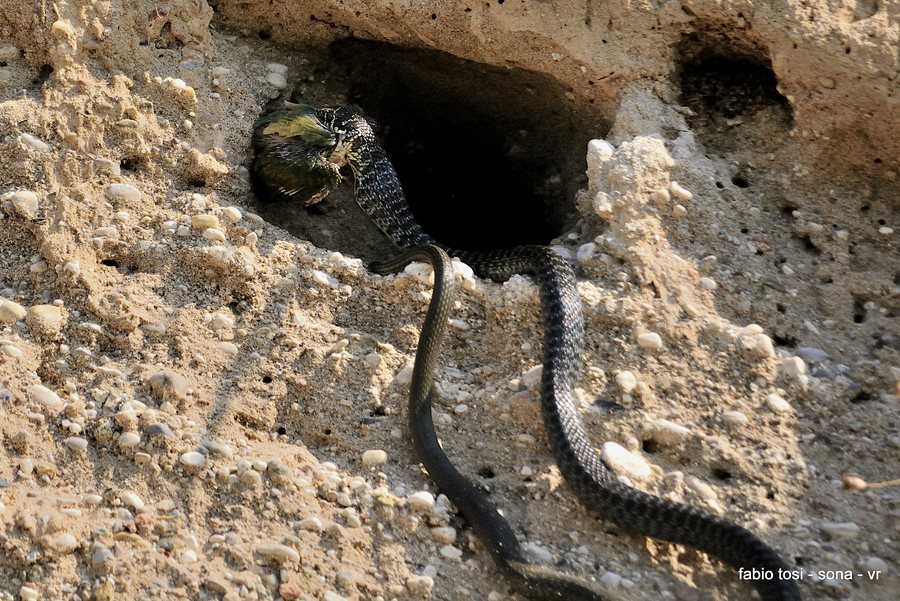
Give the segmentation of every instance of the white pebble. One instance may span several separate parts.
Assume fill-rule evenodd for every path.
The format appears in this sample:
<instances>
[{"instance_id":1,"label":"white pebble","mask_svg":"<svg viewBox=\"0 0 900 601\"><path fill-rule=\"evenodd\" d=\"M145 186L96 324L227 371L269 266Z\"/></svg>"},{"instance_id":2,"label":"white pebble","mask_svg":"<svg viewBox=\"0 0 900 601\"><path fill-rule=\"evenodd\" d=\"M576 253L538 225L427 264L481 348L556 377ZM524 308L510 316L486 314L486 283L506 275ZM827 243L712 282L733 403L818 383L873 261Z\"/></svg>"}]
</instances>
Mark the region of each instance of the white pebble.
<instances>
[{"instance_id":1,"label":"white pebble","mask_svg":"<svg viewBox=\"0 0 900 601\"><path fill-rule=\"evenodd\" d=\"M797 377L805 375L807 372L806 364L800 357L794 356L782 358L780 372L791 377Z\"/></svg>"},{"instance_id":2,"label":"white pebble","mask_svg":"<svg viewBox=\"0 0 900 601\"><path fill-rule=\"evenodd\" d=\"M23 217L27 219L33 219L38 216L39 208L39 201L36 193L28 190L23 190L5 194L1 197L5 200L10 200L15 210Z\"/></svg>"},{"instance_id":3,"label":"white pebble","mask_svg":"<svg viewBox=\"0 0 900 601\"><path fill-rule=\"evenodd\" d=\"M222 213L230 222L235 223L240 222L243 216L239 208L233 206L222 208Z\"/></svg>"},{"instance_id":4,"label":"white pebble","mask_svg":"<svg viewBox=\"0 0 900 601\"><path fill-rule=\"evenodd\" d=\"M849 540L858 537L860 533L860 527L856 524L852 522L826 522L828 521L822 523L822 530L828 534L831 538L836 539Z\"/></svg>"},{"instance_id":5,"label":"white pebble","mask_svg":"<svg viewBox=\"0 0 900 601\"><path fill-rule=\"evenodd\" d=\"M863 569L873 572L877 571L881 571L882 573L886 573L888 569L887 563L879 557L875 556L869 556L863 560L862 565Z\"/></svg>"},{"instance_id":6,"label":"white pebble","mask_svg":"<svg viewBox=\"0 0 900 601\"><path fill-rule=\"evenodd\" d=\"M699 278L699 283L701 287L705 290L717 290L718 286L717 282L711 278L705 276Z\"/></svg>"},{"instance_id":7,"label":"white pebble","mask_svg":"<svg viewBox=\"0 0 900 601\"><path fill-rule=\"evenodd\" d=\"M288 67L284 64L272 62L267 64L266 67L267 71L275 73L279 73L283 75L286 75L288 71Z\"/></svg>"},{"instance_id":8,"label":"white pebble","mask_svg":"<svg viewBox=\"0 0 900 601\"><path fill-rule=\"evenodd\" d=\"M652 473L650 465L641 457L629 451L617 443L613 442L605 442L601 449L601 458L614 472L639 480L647 479Z\"/></svg>"},{"instance_id":9,"label":"white pebble","mask_svg":"<svg viewBox=\"0 0 900 601\"><path fill-rule=\"evenodd\" d=\"M457 533L455 528L448 526L442 527L434 527L430 530L432 538L437 542L450 545L450 544L454 543L457 537Z\"/></svg>"},{"instance_id":10,"label":"white pebble","mask_svg":"<svg viewBox=\"0 0 900 601\"><path fill-rule=\"evenodd\" d=\"M749 418L742 412L734 410L735 411L725 411L721 416L724 423L731 426L742 426L749 423Z\"/></svg>"},{"instance_id":11,"label":"white pebble","mask_svg":"<svg viewBox=\"0 0 900 601\"><path fill-rule=\"evenodd\" d=\"M47 542L47 546L59 553L70 553L78 547L78 542L74 535L67 533L60 533L50 538Z\"/></svg>"},{"instance_id":12,"label":"white pebble","mask_svg":"<svg viewBox=\"0 0 900 601\"><path fill-rule=\"evenodd\" d=\"M80 262L77 260L72 260L65 263L63 267L63 271L70 274L75 275L79 274L81 270Z\"/></svg>"},{"instance_id":13,"label":"white pebble","mask_svg":"<svg viewBox=\"0 0 900 601\"><path fill-rule=\"evenodd\" d=\"M422 513L429 512L433 509L435 503L435 499L433 494L427 491L419 491L410 495L407 499L407 504L411 510Z\"/></svg>"},{"instance_id":14,"label":"white pebble","mask_svg":"<svg viewBox=\"0 0 900 601\"><path fill-rule=\"evenodd\" d=\"M593 139L588 142L587 148L586 159L589 174L595 175L597 170L601 169L604 164L612 157L615 149L610 143L602 139Z\"/></svg>"},{"instance_id":15,"label":"white pebble","mask_svg":"<svg viewBox=\"0 0 900 601\"><path fill-rule=\"evenodd\" d=\"M646 332L638 335L637 340L638 345L644 350L657 351L661 350L663 346L663 342L661 337L658 333L652 332Z\"/></svg>"},{"instance_id":16,"label":"white pebble","mask_svg":"<svg viewBox=\"0 0 900 601\"><path fill-rule=\"evenodd\" d=\"M651 200L656 204L660 206L664 205L669 202L671 196L669 190L665 188L661 188L651 193Z\"/></svg>"},{"instance_id":17,"label":"white pebble","mask_svg":"<svg viewBox=\"0 0 900 601\"><path fill-rule=\"evenodd\" d=\"M129 184L113 183L115 184L109 184L106 188L106 194L109 199L132 202L138 202L141 198L141 193L139 189Z\"/></svg>"},{"instance_id":18,"label":"white pebble","mask_svg":"<svg viewBox=\"0 0 900 601\"><path fill-rule=\"evenodd\" d=\"M268 559L272 559L280 563L291 562L297 562L301 559L299 553L293 548L283 544L273 543L260 544L255 547L255 552L260 555Z\"/></svg>"},{"instance_id":19,"label":"white pebble","mask_svg":"<svg viewBox=\"0 0 900 601\"><path fill-rule=\"evenodd\" d=\"M22 351L17 347L11 344L3 344L0 348L4 354L10 357L17 359L21 358L23 355Z\"/></svg>"},{"instance_id":20,"label":"white pebble","mask_svg":"<svg viewBox=\"0 0 900 601\"><path fill-rule=\"evenodd\" d=\"M27 312L23 306L9 299L0 298L0 323L13 323L25 317Z\"/></svg>"},{"instance_id":21,"label":"white pebble","mask_svg":"<svg viewBox=\"0 0 900 601\"><path fill-rule=\"evenodd\" d=\"M672 211L674 217L679 218L686 216L687 210L683 205L679 204L674 204Z\"/></svg>"},{"instance_id":22,"label":"white pebble","mask_svg":"<svg viewBox=\"0 0 900 601\"><path fill-rule=\"evenodd\" d=\"M220 313L214 313L209 323L209 328L215 331L222 329L231 329L234 325L234 320L228 315Z\"/></svg>"},{"instance_id":23,"label":"white pebble","mask_svg":"<svg viewBox=\"0 0 900 601\"><path fill-rule=\"evenodd\" d=\"M212 241L225 242L227 238L225 234L221 229L217 228L206 228L202 233L202 237L207 240Z\"/></svg>"},{"instance_id":24,"label":"white pebble","mask_svg":"<svg viewBox=\"0 0 900 601\"><path fill-rule=\"evenodd\" d=\"M117 442L120 447L124 449L128 449L137 446L140 442L140 437L137 433L131 432L124 432L118 437Z\"/></svg>"},{"instance_id":25,"label":"white pebble","mask_svg":"<svg viewBox=\"0 0 900 601\"><path fill-rule=\"evenodd\" d=\"M196 451L190 451L182 454L179 458L180 464L190 467L203 467L206 463L206 459L203 454Z\"/></svg>"},{"instance_id":26,"label":"white pebble","mask_svg":"<svg viewBox=\"0 0 900 601\"><path fill-rule=\"evenodd\" d=\"M65 443L71 450L80 452L86 450L88 442L85 438L72 436L66 439Z\"/></svg>"},{"instance_id":27,"label":"white pebble","mask_svg":"<svg viewBox=\"0 0 900 601\"><path fill-rule=\"evenodd\" d=\"M191 227L195 229L204 230L210 228L218 228L220 224L218 217L213 214L198 214L191 217Z\"/></svg>"},{"instance_id":28,"label":"white pebble","mask_svg":"<svg viewBox=\"0 0 900 601\"><path fill-rule=\"evenodd\" d=\"M216 344L216 348L224 354L228 356L235 356L239 353L239 349L237 345L231 342L227 341L222 341L217 343Z\"/></svg>"},{"instance_id":29,"label":"white pebble","mask_svg":"<svg viewBox=\"0 0 900 601\"><path fill-rule=\"evenodd\" d=\"M365 467L371 467L386 464L388 460L388 456L385 450L378 449L366 450L362 455L362 465Z\"/></svg>"},{"instance_id":30,"label":"white pebble","mask_svg":"<svg viewBox=\"0 0 900 601\"><path fill-rule=\"evenodd\" d=\"M419 598L426 598L430 597L434 586L434 581L432 577L427 575L414 575L407 578L406 583L406 587L411 594Z\"/></svg>"},{"instance_id":31,"label":"white pebble","mask_svg":"<svg viewBox=\"0 0 900 601\"><path fill-rule=\"evenodd\" d=\"M64 403L56 393L43 385L34 385L31 390L33 399L48 410L55 411L62 409Z\"/></svg>"},{"instance_id":32,"label":"white pebble","mask_svg":"<svg viewBox=\"0 0 900 601\"><path fill-rule=\"evenodd\" d=\"M687 428L681 425L665 419L657 419L650 425L649 430L651 436L657 443L665 445L674 445L682 443L689 438L691 431Z\"/></svg>"},{"instance_id":33,"label":"white pebble","mask_svg":"<svg viewBox=\"0 0 900 601\"><path fill-rule=\"evenodd\" d=\"M198 555L194 550L190 549L186 549L180 554L179 558L181 563L188 565L194 563L198 561Z\"/></svg>"},{"instance_id":34,"label":"white pebble","mask_svg":"<svg viewBox=\"0 0 900 601\"><path fill-rule=\"evenodd\" d=\"M450 560L458 560L462 555L462 551L459 549L451 545L445 545L440 548L439 553L443 557Z\"/></svg>"},{"instance_id":35,"label":"white pebble","mask_svg":"<svg viewBox=\"0 0 900 601\"><path fill-rule=\"evenodd\" d=\"M272 73L268 73L265 79L268 84L277 89L281 90L287 88L287 82L285 76L280 73L270 72Z\"/></svg>"},{"instance_id":36,"label":"white pebble","mask_svg":"<svg viewBox=\"0 0 900 601\"><path fill-rule=\"evenodd\" d=\"M597 246L595 242L590 242L580 246L576 252L576 258L579 262L583 262L588 260L593 257L597 250Z\"/></svg>"},{"instance_id":37,"label":"white pebble","mask_svg":"<svg viewBox=\"0 0 900 601\"><path fill-rule=\"evenodd\" d=\"M618 574L611 572L607 571L600 577L600 581L602 585L609 589L614 590L619 588L622 581L622 577Z\"/></svg>"},{"instance_id":38,"label":"white pebble","mask_svg":"<svg viewBox=\"0 0 900 601\"><path fill-rule=\"evenodd\" d=\"M26 585L22 585L19 590L19 595L22 601L38 601L40 598L40 594L38 590Z\"/></svg>"},{"instance_id":39,"label":"white pebble","mask_svg":"<svg viewBox=\"0 0 900 601\"><path fill-rule=\"evenodd\" d=\"M321 532L323 529L323 525L321 519L315 516L313 516L299 521L297 524L297 527L302 530L313 532Z\"/></svg>"},{"instance_id":40,"label":"white pebble","mask_svg":"<svg viewBox=\"0 0 900 601\"><path fill-rule=\"evenodd\" d=\"M532 367L521 376L520 380L521 384L528 390L535 390L540 386L543 370L543 365L537 365Z\"/></svg>"},{"instance_id":41,"label":"white pebble","mask_svg":"<svg viewBox=\"0 0 900 601\"><path fill-rule=\"evenodd\" d=\"M23 133L18 138L20 143L40 152L50 152L53 147L32 135L27 133Z\"/></svg>"},{"instance_id":42,"label":"white pebble","mask_svg":"<svg viewBox=\"0 0 900 601\"><path fill-rule=\"evenodd\" d=\"M123 504L134 509L139 510L145 508L145 503L135 492L127 491L120 494L119 497Z\"/></svg>"},{"instance_id":43,"label":"white pebble","mask_svg":"<svg viewBox=\"0 0 900 601\"><path fill-rule=\"evenodd\" d=\"M604 192L598 192L592 200L592 208L597 215L603 219L609 221L612 217L613 208L609 195Z\"/></svg>"},{"instance_id":44,"label":"white pebble","mask_svg":"<svg viewBox=\"0 0 900 601\"><path fill-rule=\"evenodd\" d=\"M676 181L672 181L669 186L669 190L674 198L684 201L689 201L693 198L693 194L689 191L683 187Z\"/></svg>"},{"instance_id":45,"label":"white pebble","mask_svg":"<svg viewBox=\"0 0 900 601\"><path fill-rule=\"evenodd\" d=\"M523 551L533 560L538 563L548 564L554 561L553 555L545 547L529 541L522 544Z\"/></svg>"},{"instance_id":46,"label":"white pebble","mask_svg":"<svg viewBox=\"0 0 900 601\"><path fill-rule=\"evenodd\" d=\"M784 413L790 411L792 408L790 404L782 397L775 393L769 393L766 398L769 408L776 413Z\"/></svg>"},{"instance_id":47,"label":"white pebble","mask_svg":"<svg viewBox=\"0 0 900 601\"><path fill-rule=\"evenodd\" d=\"M615 375L615 380L623 393L629 394L637 387L637 380L633 373L629 371L622 371Z\"/></svg>"},{"instance_id":48,"label":"white pebble","mask_svg":"<svg viewBox=\"0 0 900 601\"><path fill-rule=\"evenodd\" d=\"M336 279L324 272L319 270L311 270L311 276L313 281L321 286L325 286L334 288L338 288L339 284Z\"/></svg>"}]
</instances>

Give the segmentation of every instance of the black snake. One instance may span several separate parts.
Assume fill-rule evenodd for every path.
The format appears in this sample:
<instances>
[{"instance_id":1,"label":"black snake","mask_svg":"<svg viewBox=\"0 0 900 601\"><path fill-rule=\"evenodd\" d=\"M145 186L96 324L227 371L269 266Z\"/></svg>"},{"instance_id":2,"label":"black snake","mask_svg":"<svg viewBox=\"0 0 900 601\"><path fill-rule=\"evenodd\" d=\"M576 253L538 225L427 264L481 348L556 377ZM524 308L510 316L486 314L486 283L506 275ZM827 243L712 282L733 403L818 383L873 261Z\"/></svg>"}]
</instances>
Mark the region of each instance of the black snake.
<instances>
[{"instance_id":1,"label":"black snake","mask_svg":"<svg viewBox=\"0 0 900 601\"><path fill-rule=\"evenodd\" d=\"M314 108L304 105L294 105L264 115L256 124L254 134L255 160L253 174L257 185L269 196L318 202L340 182L339 168L347 163L353 172L357 203L397 246L408 251L396 259L376 263L372 269L385 274L417 259L430 261L435 269L435 291L420 339L411 391L409 424L417 454L432 478L471 524L514 589L533 599L601 600L597 586L584 579L528 562L511 527L499 513L451 463L438 444L431 417L433 371L451 305L452 285L446 252L415 221L393 167L368 121L349 107ZM572 390L582 361L584 330L581 304L571 266L551 248L540 246L522 246L506 250L475 252L444 249L470 265L480 276L502 281L517 273L534 276L540 289L544 328L541 406L549 443L562 474L583 503L602 517L634 533L697 548L736 568L767 570L775 577L751 582L765 601L799 601L801 597L795 580L778 577L789 568L776 552L747 529L705 511L644 493L620 482L601 461L582 424Z\"/></svg>"}]
</instances>

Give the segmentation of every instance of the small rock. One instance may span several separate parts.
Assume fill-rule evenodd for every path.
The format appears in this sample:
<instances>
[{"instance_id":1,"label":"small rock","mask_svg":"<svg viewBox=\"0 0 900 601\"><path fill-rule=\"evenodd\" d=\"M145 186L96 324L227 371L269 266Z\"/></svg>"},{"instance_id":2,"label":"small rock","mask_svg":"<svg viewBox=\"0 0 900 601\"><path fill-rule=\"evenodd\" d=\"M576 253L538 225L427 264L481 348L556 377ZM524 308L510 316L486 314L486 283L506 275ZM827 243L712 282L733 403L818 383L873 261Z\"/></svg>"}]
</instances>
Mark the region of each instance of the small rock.
<instances>
[{"instance_id":1,"label":"small rock","mask_svg":"<svg viewBox=\"0 0 900 601\"><path fill-rule=\"evenodd\" d=\"M537 365L532 367L524 373L520 379L520 383L528 390L536 390L540 386L543 370L543 365Z\"/></svg>"},{"instance_id":2,"label":"small rock","mask_svg":"<svg viewBox=\"0 0 900 601\"><path fill-rule=\"evenodd\" d=\"M623 393L630 394L637 386L637 380L633 373L629 371L622 371L615 375L615 380Z\"/></svg>"},{"instance_id":3,"label":"small rock","mask_svg":"<svg viewBox=\"0 0 900 601\"><path fill-rule=\"evenodd\" d=\"M858 537L860 533L860 527L856 524L852 522L844 522L840 523L827 521L822 523L822 530L833 539L848 540Z\"/></svg>"},{"instance_id":4,"label":"small rock","mask_svg":"<svg viewBox=\"0 0 900 601\"><path fill-rule=\"evenodd\" d=\"M270 72L265 78L267 83L273 87L279 90L284 90L287 86L287 82L285 76L280 73Z\"/></svg>"},{"instance_id":5,"label":"small rock","mask_svg":"<svg viewBox=\"0 0 900 601\"><path fill-rule=\"evenodd\" d=\"M0 322L5 323L12 324L26 316L26 309L19 304L9 299L0 298Z\"/></svg>"},{"instance_id":6,"label":"small rock","mask_svg":"<svg viewBox=\"0 0 900 601\"><path fill-rule=\"evenodd\" d=\"M548 564L553 562L553 555L545 547L529 541L522 544L523 551L532 559L537 563Z\"/></svg>"},{"instance_id":7,"label":"small rock","mask_svg":"<svg viewBox=\"0 0 900 601\"><path fill-rule=\"evenodd\" d=\"M39 199L35 192L28 190L23 190L5 194L0 198L11 201L14 210L22 217L26 219L33 219L37 217L39 213Z\"/></svg>"},{"instance_id":8,"label":"small rock","mask_svg":"<svg viewBox=\"0 0 900 601\"><path fill-rule=\"evenodd\" d=\"M119 497L123 504L136 510L144 509L145 505L144 501L135 493L130 491L125 491L127 492L120 493Z\"/></svg>"},{"instance_id":9,"label":"small rock","mask_svg":"<svg viewBox=\"0 0 900 601\"><path fill-rule=\"evenodd\" d=\"M220 313L212 314L212 318L207 326L214 331L217 331L223 329L231 329L234 325L234 320L230 316Z\"/></svg>"},{"instance_id":10,"label":"small rock","mask_svg":"<svg viewBox=\"0 0 900 601\"><path fill-rule=\"evenodd\" d=\"M285 601L297 601L303 597L303 588L292 582L284 582L279 587L279 593Z\"/></svg>"},{"instance_id":11,"label":"small rock","mask_svg":"<svg viewBox=\"0 0 900 601\"><path fill-rule=\"evenodd\" d=\"M40 598L40 594L38 590L26 585L22 585L19 590L19 595L22 601L38 601Z\"/></svg>"},{"instance_id":12,"label":"small rock","mask_svg":"<svg viewBox=\"0 0 900 601\"><path fill-rule=\"evenodd\" d=\"M221 229L217 228L207 228L201 234L203 238L210 241L219 242L225 242L227 239L226 234Z\"/></svg>"},{"instance_id":13,"label":"small rock","mask_svg":"<svg viewBox=\"0 0 900 601\"><path fill-rule=\"evenodd\" d=\"M384 450L378 449L366 450L362 455L362 465L365 467L373 467L387 463L388 459L388 455Z\"/></svg>"},{"instance_id":14,"label":"small rock","mask_svg":"<svg viewBox=\"0 0 900 601\"><path fill-rule=\"evenodd\" d=\"M199 214L191 216L191 228L199 230L205 230L211 228L219 228L220 223L218 217L213 214Z\"/></svg>"},{"instance_id":15,"label":"small rock","mask_svg":"<svg viewBox=\"0 0 900 601\"><path fill-rule=\"evenodd\" d=\"M295 562L299 562L300 556L298 552L293 548L283 544L273 543L260 544L255 547L255 553L265 558L273 560L279 563Z\"/></svg>"},{"instance_id":16,"label":"small rock","mask_svg":"<svg viewBox=\"0 0 900 601\"><path fill-rule=\"evenodd\" d=\"M772 411L776 413L784 413L790 411L792 408L790 404L782 397L775 393L769 393L766 398L767 404Z\"/></svg>"},{"instance_id":17,"label":"small rock","mask_svg":"<svg viewBox=\"0 0 900 601\"><path fill-rule=\"evenodd\" d=\"M179 458L179 462L184 466L194 468L203 467L206 463L206 458L200 453L196 451L190 451L182 454Z\"/></svg>"},{"instance_id":18,"label":"small rock","mask_svg":"<svg viewBox=\"0 0 900 601\"><path fill-rule=\"evenodd\" d=\"M873 572L880 571L884 574L887 573L888 565L884 560L876 556L869 556L863 560L861 564L863 569Z\"/></svg>"},{"instance_id":19,"label":"small rock","mask_svg":"<svg viewBox=\"0 0 900 601\"><path fill-rule=\"evenodd\" d=\"M188 384L186 379L179 374L169 369L165 369L152 375L149 379L151 390L159 402L172 401L181 401L187 398Z\"/></svg>"},{"instance_id":20,"label":"small rock","mask_svg":"<svg viewBox=\"0 0 900 601\"><path fill-rule=\"evenodd\" d=\"M54 339L58 337L62 329L64 321L62 311L60 307L53 305L36 305L29 308L26 313L26 323L30 330L39 337Z\"/></svg>"},{"instance_id":21,"label":"small rock","mask_svg":"<svg viewBox=\"0 0 900 601\"><path fill-rule=\"evenodd\" d=\"M796 352L798 356L802 358L804 361L813 363L826 361L829 357L828 353L821 349L813 347L799 347Z\"/></svg>"},{"instance_id":22,"label":"small rock","mask_svg":"<svg viewBox=\"0 0 900 601\"><path fill-rule=\"evenodd\" d=\"M605 442L601 449L601 458L608 467L618 474L627 476L634 479L643 480L647 478L652 474L652 470L649 464L641 457L629 451L620 445L614 442Z\"/></svg>"},{"instance_id":23,"label":"small rock","mask_svg":"<svg viewBox=\"0 0 900 601\"><path fill-rule=\"evenodd\" d=\"M34 385L31 390L33 399L41 405L51 411L57 411L61 410L64 404L63 402L57 394L43 385Z\"/></svg>"},{"instance_id":24,"label":"small rock","mask_svg":"<svg viewBox=\"0 0 900 601\"><path fill-rule=\"evenodd\" d=\"M440 543L447 544L451 544L455 542L457 537L457 533L455 528L448 526L436 527L431 528L430 532L433 539Z\"/></svg>"},{"instance_id":25,"label":"small rock","mask_svg":"<svg viewBox=\"0 0 900 601\"><path fill-rule=\"evenodd\" d=\"M622 577L618 574L611 572L607 571L600 577L600 581L602 585L609 589L614 590L619 588L622 581Z\"/></svg>"},{"instance_id":26,"label":"small rock","mask_svg":"<svg viewBox=\"0 0 900 601\"><path fill-rule=\"evenodd\" d=\"M412 494L407 498L407 504L411 510L422 513L429 512L433 509L435 503L435 499L433 494L427 491L419 491Z\"/></svg>"},{"instance_id":27,"label":"small rock","mask_svg":"<svg viewBox=\"0 0 900 601\"><path fill-rule=\"evenodd\" d=\"M61 533L49 538L44 545L58 553L65 554L73 552L78 546L78 542L75 536L69 533Z\"/></svg>"},{"instance_id":28,"label":"small rock","mask_svg":"<svg viewBox=\"0 0 900 601\"><path fill-rule=\"evenodd\" d=\"M114 183L108 185L106 188L106 195L111 200L117 201L136 202L141 199L141 193L139 189L129 184Z\"/></svg>"},{"instance_id":29,"label":"small rock","mask_svg":"<svg viewBox=\"0 0 900 601\"><path fill-rule=\"evenodd\" d=\"M676 181L671 181L669 187L669 191L673 197L682 201L689 201L693 198L693 194L688 190L683 187Z\"/></svg>"},{"instance_id":30,"label":"small rock","mask_svg":"<svg viewBox=\"0 0 900 601\"><path fill-rule=\"evenodd\" d=\"M723 422L730 426L743 426L749 423L749 418L743 413L739 411L725 411L721 416Z\"/></svg>"},{"instance_id":31,"label":"small rock","mask_svg":"<svg viewBox=\"0 0 900 601\"><path fill-rule=\"evenodd\" d=\"M680 444L689 438L691 431L687 428L683 426L665 419L657 419L650 425L649 430L651 438L661 445L675 445Z\"/></svg>"},{"instance_id":32,"label":"small rock","mask_svg":"<svg viewBox=\"0 0 900 601\"><path fill-rule=\"evenodd\" d=\"M228 207L225 207L221 209L222 214L232 223L236 223L240 222L243 216L239 208L232 206Z\"/></svg>"},{"instance_id":33,"label":"small rock","mask_svg":"<svg viewBox=\"0 0 900 601\"><path fill-rule=\"evenodd\" d=\"M637 343L642 349L652 351L657 351L661 350L663 346L663 342L659 334L652 332L645 332L637 336Z\"/></svg>"},{"instance_id":34,"label":"small rock","mask_svg":"<svg viewBox=\"0 0 900 601\"><path fill-rule=\"evenodd\" d=\"M782 358L780 372L790 377L797 378L806 374L807 370L805 362L799 357L795 356Z\"/></svg>"},{"instance_id":35,"label":"small rock","mask_svg":"<svg viewBox=\"0 0 900 601\"><path fill-rule=\"evenodd\" d=\"M28 133L23 133L18 137L18 141L24 145L40 152L46 153L51 151L52 147L47 143Z\"/></svg>"},{"instance_id":36,"label":"small rock","mask_svg":"<svg viewBox=\"0 0 900 601\"><path fill-rule=\"evenodd\" d=\"M168 424L160 422L149 425L145 428L145 433L151 438L162 436L162 437L173 440L177 438Z\"/></svg>"},{"instance_id":37,"label":"small rock","mask_svg":"<svg viewBox=\"0 0 900 601\"><path fill-rule=\"evenodd\" d=\"M66 446L72 450L78 452L82 452L86 450L88 445L88 441L84 438L80 437L73 437L66 438L65 442Z\"/></svg>"},{"instance_id":38,"label":"small rock","mask_svg":"<svg viewBox=\"0 0 900 601\"><path fill-rule=\"evenodd\" d=\"M315 516L314 516L298 521L297 526L299 529L311 532L321 532L323 529L323 525L321 519Z\"/></svg>"},{"instance_id":39,"label":"small rock","mask_svg":"<svg viewBox=\"0 0 900 601\"><path fill-rule=\"evenodd\" d=\"M140 442L140 437L137 433L131 432L124 432L118 437L117 442L120 447L124 449L128 449L136 447Z\"/></svg>"},{"instance_id":40,"label":"small rock","mask_svg":"<svg viewBox=\"0 0 900 601\"><path fill-rule=\"evenodd\" d=\"M424 598L430 597L434 586L434 581L432 577L425 575L414 575L407 578L406 582L406 586L410 594L417 597Z\"/></svg>"},{"instance_id":41,"label":"small rock","mask_svg":"<svg viewBox=\"0 0 900 601\"><path fill-rule=\"evenodd\" d=\"M462 555L462 551L459 549L451 545L443 545L439 550L439 554L446 559L451 560L458 560Z\"/></svg>"},{"instance_id":42,"label":"small rock","mask_svg":"<svg viewBox=\"0 0 900 601\"><path fill-rule=\"evenodd\" d=\"M718 289L718 284L711 278L704 276L699 279L699 283L701 287L705 290L712 291Z\"/></svg>"}]
</instances>

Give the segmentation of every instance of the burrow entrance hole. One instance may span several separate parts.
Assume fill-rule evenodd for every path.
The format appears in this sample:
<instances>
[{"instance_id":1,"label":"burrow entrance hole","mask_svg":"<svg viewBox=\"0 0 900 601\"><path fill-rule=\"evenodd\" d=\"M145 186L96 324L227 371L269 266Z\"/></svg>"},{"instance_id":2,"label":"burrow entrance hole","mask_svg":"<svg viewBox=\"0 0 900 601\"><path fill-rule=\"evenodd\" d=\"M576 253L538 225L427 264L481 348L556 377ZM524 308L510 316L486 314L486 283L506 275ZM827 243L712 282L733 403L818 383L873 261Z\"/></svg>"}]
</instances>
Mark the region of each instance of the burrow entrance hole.
<instances>
[{"instance_id":1,"label":"burrow entrance hole","mask_svg":"<svg viewBox=\"0 0 900 601\"><path fill-rule=\"evenodd\" d=\"M739 41L715 32L701 31L684 36L678 47L680 67L678 74L684 104L693 110L697 119L714 119L718 117L732 120L755 113L761 110L775 108L780 115L784 130L792 126L793 118L790 106L787 100L777 89L778 82L770 61L764 50L745 40Z\"/></svg>"},{"instance_id":2,"label":"burrow entrance hole","mask_svg":"<svg viewBox=\"0 0 900 601\"><path fill-rule=\"evenodd\" d=\"M586 185L585 154L587 140L604 135L608 127L589 104L579 105L567 94L568 90L549 76L518 68L499 68L460 59L439 51L402 48L385 43L350 39L332 43L328 54L345 70L348 100L376 122L378 134L399 175L415 218L433 238L453 247L478 250L496 249L522 244L545 244L573 226L577 220L573 200L575 192Z\"/></svg>"}]
</instances>

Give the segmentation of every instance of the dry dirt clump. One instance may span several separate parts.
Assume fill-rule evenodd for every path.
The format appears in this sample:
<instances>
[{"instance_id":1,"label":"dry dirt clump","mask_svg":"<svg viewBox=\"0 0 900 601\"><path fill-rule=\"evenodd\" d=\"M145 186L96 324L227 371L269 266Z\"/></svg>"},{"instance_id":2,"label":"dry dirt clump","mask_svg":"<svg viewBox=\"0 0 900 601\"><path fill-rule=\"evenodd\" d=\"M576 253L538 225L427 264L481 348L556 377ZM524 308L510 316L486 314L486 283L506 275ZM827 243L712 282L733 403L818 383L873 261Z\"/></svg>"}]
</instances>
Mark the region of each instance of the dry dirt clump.
<instances>
[{"instance_id":1,"label":"dry dirt clump","mask_svg":"<svg viewBox=\"0 0 900 601\"><path fill-rule=\"evenodd\" d=\"M644 5L593 2L209 1L11 1L0 6L0 599L515 599L472 534L418 466L405 431L405 395L430 286L426 269L385 278L370 275L362 262L390 249L342 189L316 213L255 203L248 180L250 126L268 99L291 93L319 104L355 100L353 64L376 65L388 45L445 52L490 68L493 92L509 73L530 72L524 83L471 112L465 99L491 96L449 70L431 83L440 95L455 94L447 114L474 112L486 131L505 120L504 102L529 118L578 116L574 127L539 139L582 148L539 187L556 192L554 246L577 266L588 336L578 393L593 440L616 471L644 490L719 513L758 532L802 572L804 599L896 599L900 528L899 488L844 489L844 475L872 482L900 477L897 199L900 195L900 10L896 2L660 2ZM732 572L701 554L629 535L575 503L546 448L535 387L541 336L536 287L522 276L501 285L476 279L460 265L460 302L439 375L438 433L457 466L476 480L509 518L532 557L600 581L613 599L741 600L754 594ZM511 160L525 152L528 128L516 126L500 144ZM535 221L510 207L503 223ZM479 219L442 206L448 219Z\"/></svg>"}]
</instances>

